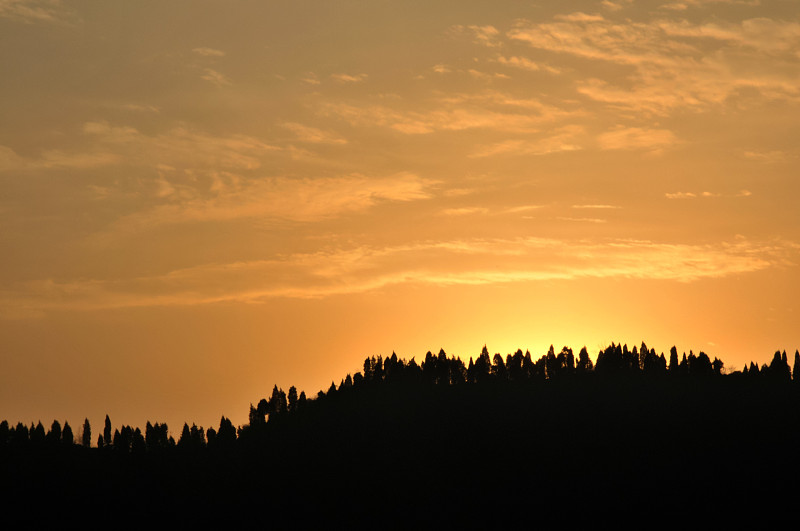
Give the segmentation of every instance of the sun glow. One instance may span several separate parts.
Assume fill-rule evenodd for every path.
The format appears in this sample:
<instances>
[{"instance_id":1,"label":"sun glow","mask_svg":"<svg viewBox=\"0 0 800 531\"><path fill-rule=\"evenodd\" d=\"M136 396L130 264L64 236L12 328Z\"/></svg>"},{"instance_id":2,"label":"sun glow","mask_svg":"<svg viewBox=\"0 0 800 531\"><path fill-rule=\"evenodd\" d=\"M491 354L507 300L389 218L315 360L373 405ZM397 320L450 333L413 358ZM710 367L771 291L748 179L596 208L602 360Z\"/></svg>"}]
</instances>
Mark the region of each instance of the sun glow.
<instances>
[{"instance_id":1,"label":"sun glow","mask_svg":"<svg viewBox=\"0 0 800 531\"><path fill-rule=\"evenodd\" d=\"M254 3L231 8L226 2L170 2L156 7L112 1L89 5L22 0L0 3L2 71L0 141L0 401L9 420L90 419L97 426L107 412L117 421L141 426L148 420L211 425L222 415L246 423L247 406L278 386L296 386L312 396L374 355L422 358L441 349L466 361L485 345L493 353L587 347L592 357L611 342L708 353L733 369L800 346L796 325L800 228L797 134L800 100L800 19L786 2L668 1L543 3L431 2L413 7L398 3Z\"/></svg>"}]
</instances>

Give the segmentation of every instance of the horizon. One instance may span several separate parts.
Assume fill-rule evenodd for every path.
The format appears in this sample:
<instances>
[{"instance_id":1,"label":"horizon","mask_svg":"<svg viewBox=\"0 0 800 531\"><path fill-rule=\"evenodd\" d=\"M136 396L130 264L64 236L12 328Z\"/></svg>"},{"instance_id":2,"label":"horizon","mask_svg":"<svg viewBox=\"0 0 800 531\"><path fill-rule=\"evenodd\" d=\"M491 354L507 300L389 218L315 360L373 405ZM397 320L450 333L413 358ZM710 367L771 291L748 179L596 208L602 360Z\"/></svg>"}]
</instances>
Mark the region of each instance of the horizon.
<instances>
[{"instance_id":1,"label":"horizon","mask_svg":"<svg viewBox=\"0 0 800 531\"><path fill-rule=\"evenodd\" d=\"M174 437L176 441L184 426L196 426L201 429L217 428L219 421L216 423L201 424L196 422L191 419L187 419L173 424L162 419L146 419L140 424L128 422L115 423L107 413L100 422L95 422L86 417L79 423L70 423L68 419L60 419L54 418L52 422L58 422L62 428L69 423L72 428L77 440L83 428L83 422L88 421L94 433L96 429L95 426L102 426L107 415L111 421L112 430L121 426L127 426L133 428L142 428L148 423L156 425L156 423L165 424L169 427L167 435ZM600 354L605 350L615 345L633 352L639 349L642 344L630 346L629 348L627 343L611 343L599 348L599 353L593 356L591 352L587 347L577 348L573 348L567 345L563 346L562 349L570 349L577 360L578 354L582 349L586 349L592 364L596 365ZM419 366L429 353L436 357L440 351L444 351L444 349L437 350L429 350L420 356L420 360L416 362L416 356L407 357L398 355L393 351L391 355L374 355L367 358L372 360L379 359L386 360L396 355L398 360L404 363L408 363L414 360ZM291 385L285 388L275 383L273 387L285 392L291 387L295 387L298 395L303 392L310 401L316 400L319 392L326 392L326 385L317 390L303 389ZM31 429L40 422L47 430L52 421L39 419L32 421L29 426L25 421L19 420L10 420L7 418L0 418L0 421L7 421L10 428L20 423ZM238 429L248 425L249 421L236 422L240 416L247 420L247 414L236 414L232 415L223 413L220 418L228 419ZM362 370L356 370L347 373L343 376L331 378L331 385L335 385L338 390L340 384L350 377L355 378L356 373L363 376ZM448 358L460 361L465 367L477 360L478 356L465 358L445 352ZM745 363L742 369L733 368L723 365L722 370L722 374L729 374L740 373L746 369L749 364ZM251 401L248 407L252 408L263 398L269 399L272 393L271 387L264 395ZM507 353L507 357L513 354L518 350L526 354L530 354L534 361L543 356L538 356L526 349L515 349L513 352ZM653 348L647 345L651 351L655 350L658 356L668 359L670 351L660 352ZM750 362L755 364L760 368L768 368L769 362L758 363L755 359ZM678 354L678 360L685 360L688 352L677 350ZM695 355L699 356L706 353L702 351L695 353L690 349L687 356ZM795 365L789 362L789 367L794 375L796 360L796 356L793 360ZM787 358L792 354L784 350L775 353L781 353ZM548 350L552 349L556 353L561 351L561 349L557 349L551 344ZM489 352L491 357L498 353ZM724 364L724 359L718 360ZM800 351L796 350L795 357ZM483 348L489 350L485 344ZM716 361L717 357L711 356ZM506 359L505 355L502 359Z\"/></svg>"},{"instance_id":2,"label":"horizon","mask_svg":"<svg viewBox=\"0 0 800 531\"><path fill-rule=\"evenodd\" d=\"M800 150L800 14L792 3L778 0L582 0L560 3L454 1L330 3L316 0L276 3L177 0L166 4L0 0L0 117L0 407L6 420L101 424L107 413L115 424L216 425L223 415L242 425L250 403L268 395L274 385L317 393L373 355L419 358L441 349L466 361L487 345L491 353L587 347L592 360L611 342L719 357L730 371L800 348L797 323L800 297Z\"/></svg>"}]
</instances>

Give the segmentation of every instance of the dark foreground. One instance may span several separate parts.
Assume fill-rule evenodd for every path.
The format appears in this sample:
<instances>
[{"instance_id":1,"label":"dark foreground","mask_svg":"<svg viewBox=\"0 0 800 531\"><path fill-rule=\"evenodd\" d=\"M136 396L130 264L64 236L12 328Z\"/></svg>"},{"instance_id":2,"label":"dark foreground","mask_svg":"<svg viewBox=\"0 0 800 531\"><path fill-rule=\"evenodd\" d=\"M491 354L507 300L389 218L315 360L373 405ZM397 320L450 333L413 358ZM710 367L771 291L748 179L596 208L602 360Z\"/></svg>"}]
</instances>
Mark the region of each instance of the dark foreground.
<instances>
[{"instance_id":1,"label":"dark foreground","mask_svg":"<svg viewBox=\"0 0 800 531\"><path fill-rule=\"evenodd\" d=\"M570 379L453 385L399 382L349 387L311 401L301 410L249 425L228 443L174 446L122 452L113 447L87 448L77 445L5 446L1 459L3 519L7 522L16 513L30 522L125 522L129 525L253 524L262 527L502 527L565 526L575 523L605 522L618 524L767 522L793 512L800 490L800 387L791 381L778 382L719 377L697 380L599 377L589 374Z\"/></svg>"}]
</instances>

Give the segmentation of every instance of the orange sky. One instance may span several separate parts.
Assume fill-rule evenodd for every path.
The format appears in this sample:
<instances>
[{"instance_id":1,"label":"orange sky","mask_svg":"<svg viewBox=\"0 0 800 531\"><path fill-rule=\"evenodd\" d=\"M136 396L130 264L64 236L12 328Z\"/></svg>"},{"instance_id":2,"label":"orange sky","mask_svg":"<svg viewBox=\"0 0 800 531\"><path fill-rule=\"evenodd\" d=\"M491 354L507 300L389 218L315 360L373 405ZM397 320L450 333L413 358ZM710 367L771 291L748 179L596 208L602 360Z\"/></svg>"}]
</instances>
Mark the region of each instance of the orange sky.
<instances>
[{"instance_id":1,"label":"orange sky","mask_svg":"<svg viewBox=\"0 0 800 531\"><path fill-rule=\"evenodd\" d=\"M244 424L250 402L293 384L311 394L359 368L367 355L417 357L441 348L466 360L487 344L491 353L528 349L539 358L551 344L597 351L611 341L706 352L734 369L749 361L768 362L774 350L799 348L800 250L800 15L794 0L444 1L177 1L165 2L0 0L0 417L15 422L89 419L97 431L107 412L115 425L167 421L175 432L186 421L215 426L222 414Z\"/></svg>"}]
</instances>

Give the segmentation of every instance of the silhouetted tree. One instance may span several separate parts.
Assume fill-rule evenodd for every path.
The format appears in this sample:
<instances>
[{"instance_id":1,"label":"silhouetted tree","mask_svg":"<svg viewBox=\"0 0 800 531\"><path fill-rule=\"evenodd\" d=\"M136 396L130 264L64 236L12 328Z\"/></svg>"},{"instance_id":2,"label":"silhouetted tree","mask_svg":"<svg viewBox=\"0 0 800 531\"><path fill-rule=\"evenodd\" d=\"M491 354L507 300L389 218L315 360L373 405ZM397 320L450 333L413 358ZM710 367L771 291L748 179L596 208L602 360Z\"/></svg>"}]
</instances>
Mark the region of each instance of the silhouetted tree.
<instances>
[{"instance_id":1,"label":"silhouetted tree","mask_svg":"<svg viewBox=\"0 0 800 531\"><path fill-rule=\"evenodd\" d=\"M306 395L304 391L301 391L298 401L298 408L299 410L304 408L306 404L307 400L307 399Z\"/></svg>"},{"instance_id":2,"label":"silhouetted tree","mask_svg":"<svg viewBox=\"0 0 800 531\"><path fill-rule=\"evenodd\" d=\"M267 411L270 416L271 417L282 414L287 412L288 406L286 395L282 389L279 389L277 385L275 385L268 403L268 407Z\"/></svg>"},{"instance_id":3,"label":"silhouetted tree","mask_svg":"<svg viewBox=\"0 0 800 531\"><path fill-rule=\"evenodd\" d=\"M598 354L595 369L598 374L607 375L619 375L631 368L632 356L629 352L627 360L621 345L615 345L612 341L612 344ZM638 368L638 355L635 362Z\"/></svg>"},{"instance_id":4,"label":"silhouetted tree","mask_svg":"<svg viewBox=\"0 0 800 531\"><path fill-rule=\"evenodd\" d=\"M527 349L522 360L522 377L525 379L530 379L534 377L535 373L535 366L530 353Z\"/></svg>"},{"instance_id":5,"label":"silhouetted tree","mask_svg":"<svg viewBox=\"0 0 800 531\"><path fill-rule=\"evenodd\" d=\"M105 418L104 425L103 438L105 446L112 444L111 425L110 419L107 414Z\"/></svg>"},{"instance_id":6,"label":"silhouetted tree","mask_svg":"<svg viewBox=\"0 0 800 531\"><path fill-rule=\"evenodd\" d=\"M53 446L57 445L61 442L62 436L62 429L60 423L56 420L54 420L49 431L46 436L46 440L49 445Z\"/></svg>"},{"instance_id":7,"label":"silhouetted tree","mask_svg":"<svg viewBox=\"0 0 800 531\"><path fill-rule=\"evenodd\" d=\"M791 380L791 371L789 367L786 352L776 351L772 361L769 366L769 373L772 378L777 381L786 381Z\"/></svg>"},{"instance_id":8,"label":"silhouetted tree","mask_svg":"<svg viewBox=\"0 0 800 531\"><path fill-rule=\"evenodd\" d=\"M162 451L169 447L168 427L166 423L151 425L152 424L148 421L146 425L144 437L145 447L148 452Z\"/></svg>"},{"instance_id":9,"label":"silhouetted tree","mask_svg":"<svg viewBox=\"0 0 800 531\"><path fill-rule=\"evenodd\" d=\"M180 437L177 443L177 448L184 451L189 450L192 446L192 435L188 423L184 423Z\"/></svg>"},{"instance_id":10,"label":"silhouetted tree","mask_svg":"<svg viewBox=\"0 0 800 531\"><path fill-rule=\"evenodd\" d=\"M550 345L549 349L545 357L545 373L547 378L551 379L555 377L558 371L558 361L555 354L553 345Z\"/></svg>"},{"instance_id":11,"label":"silhouetted tree","mask_svg":"<svg viewBox=\"0 0 800 531\"><path fill-rule=\"evenodd\" d=\"M91 427L88 418L85 419L83 426L81 438L82 440L82 445L87 448L91 446Z\"/></svg>"},{"instance_id":12,"label":"silhouetted tree","mask_svg":"<svg viewBox=\"0 0 800 531\"><path fill-rule=\"evenodd\" d=\"M29 445L30 439L30 435L28 427L19 421L14 431L10 436L10 445L14 448L23 448Z\"/></svg>"},{"instance_id":13,"label":"silhouetted tree","mask_svg":"<svg viewBox=\"0 0 800 531\"><path fill-rule=\"evenodd\" d=\"M796 350L794 357L793 372L792 376L794 381L800 381L800 373L799 375L800 367L800 351Z\"/></svg>"},{"instance_id":14,"label":"silhouetted tree","mask_svg":"<svg viewBox=\"0 0 800 531\"><path fill-rule=\"evenodd\" d=\"M670 350L669 364L668 369L669 367L669 373L674 376L678 374L679 368L679 364L677 350L674 345Z\"/></svg>"},{"instance_id":15,"label":"silhouetted tree","mask_svg":"<svg viewBox=\"0 0 800 531\"><path fill-rule=\"evenodd\" d=\"M131 435L131 440L130 449L131 453L136 454L143 454L146 450L146 444L145 439L140 429L137 426L133 431Z\"/></svg>"},{"instance_id":16,"label":"silhouetted tree","mask_svg":"<svg viewBox=\"0 0 800 531\"><path fill-rule=\"evenodd\" d=\"M707 377L713 375L714 371L709 357L702 351L696 356L693 355L690 350L689 367L689 374L693 377Z\"/></svg>"},{"instance_id":17,"label":"silhouetted tree","mask_svg":"<svg viewBox=\"0 0 800 531\"><path fill-rule=\"evenodd\" d=\"M437 377L437 359L433 355L431 351L427 351L425 358L422 364L422 369L423 375L426 381L430 383L436 383Z\"/></svg>"},{"instance_id":18,"label":"silhouetted tree","mask_svg":"<svg viewBox=\"0 0 800 531\"><path fill-rule=\"evenodd\" d=\"M436 381L437 384L448 385L451 383L450 378L450 365L446 354L444 350L440 348L440 350L437 356L435 367Z\"/></svg>"},{"instance_id":19,"label":"silhouetted tree","mask_svg":"<svg viewBox=\"0 0 800 531\"><path fill-rule=\"evenodd\" d=\"M580 350L576 367L577 372L581 373L585 373L593 371L593 363L589 356L588 352L585 346Z\"/></svg>"},{"instance_id":20,"label":"silhouetted tree","mask_svg":"<svg viewBox=\"0 0 800 531\"><path fill-rule=\"evenodd\" d=\"M564 346L560 352L556 357L556 372L560 375L570 375L574 373L575 369L575 364L573 352L571 348Z\"/></svg>"},{"instance_id":21,"label":"silhouetted tree","mask_svg":"<svg viewBox=\"0 0 800 531\"><path fill-rule=\"evenodd\" d=\"M288 393L288 410L291 412L295 412L297 409L298 395L297 390L295 386L291 386ZM350 375L348 374L347 378L349 379Z\"/></svg>"},{"instance_id":22,"label":"silhouetted tree","mask_svg":"<svg viewBox=\"0 0 800 531\"><path fill-rule=\"evenodd\" d=\"M236 441L236 430L231 421L222 415L216 439L218 447L227 450L232 449Z\"/></svg>"},{"instance_id":23,"label":"silhouetted tree","mask_svg":"<svg viewBox=\"0 0 800 531\"><path fill-rule=\"evenodd\" d=\"M683 377L688 376L689 372L689 362L685 352L684 351L681 361L678 366L678 374ZM690 353L691 355L691 350Z\"/></svg>"},{"instance_id":24,"label":"silhouetted tree","mask_svg":"<svg viewBox=\"0 0 800 531\"><path fill-rule=\"evenodd\" d=\"M481 383L487 380L491 372L491 361L486 344L484 346L474 365L475 378L475 382Z\"/></svg>"},{"instance_id":25,"label":"silhouetted tree","mask_svg":"<svg viewBox=\"0 0 800 531\"><path fill-rule=\"evenodd\" d=\"M72 446L74 443L74 435L72 429L66 420L62 431L61 442L68 446Z\"/></svg>"},{"instance_id":26,"label":"silhouetted tree","mask_svg":"<svg viewBox=\"0 0 800 531\"><path fill-rule=\"evenodd\" d=\"M190 430L191 438L191 445L193 449L197 450L202 448L206 446L205 432L202 426L198 427L193 422L193 424Z\"/></svg>"},{"instance_id":27,"label":"silhouetted tree","mask_svg":"<svg viewBox=\"0 0 800 531\"><path fill-rule=\"evenodd\" d=\"M3 420L0 424L0 451L7 446L8 441L10 437L10 429L7 420Z\"/></svg>"},{"instance_id":28,"label":"silhouetted tree","mask_svg":"<svg viewBox=\"0 0 800 531\"><path fill-rule=\"evenodd\" d=\"M499 380L507 380L507 375L505 365L502 356L498 353L496 353L493 358L493 362L491 370L494 377Z\"/></svg>"},{"instance_id":29,"label":"silhouetted tree","mask_svg":"<svg viewBox=\"0 0 800 531\"><path fill-rule=\"evenodd\" d=\"M660 356L656 355L655 349L652 349L644 353L644 356L640 350L640 360L643 360L641 368L643 373L649 376L661 376L667 373L667 365L666 360L663 354ZM642 347L646 350L646 345L642 342Z\"/></svg>"}]
</instances>

